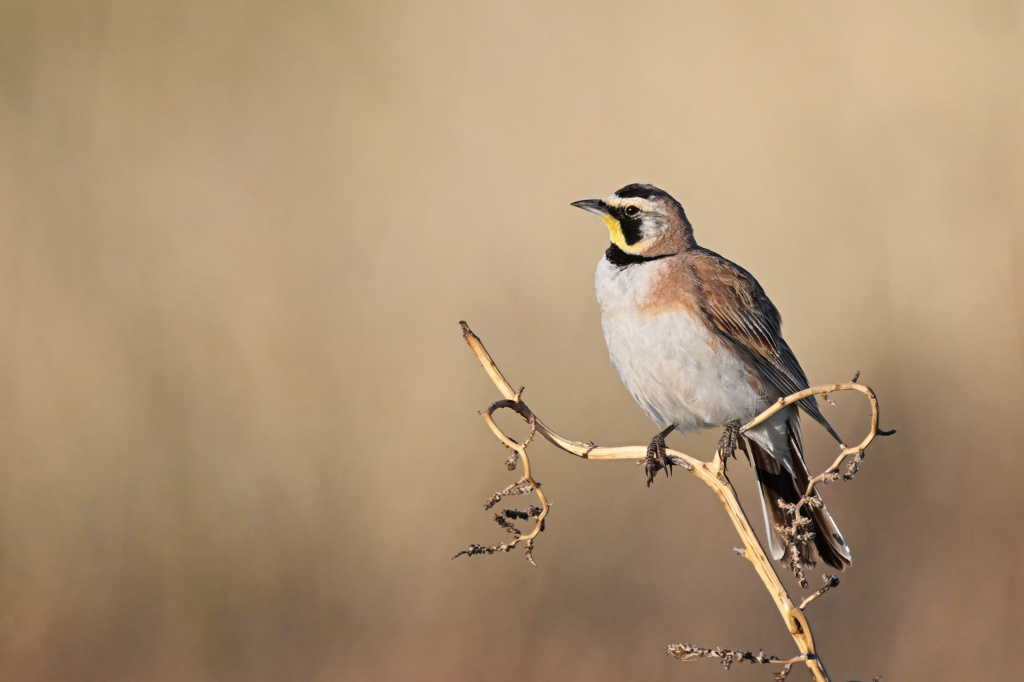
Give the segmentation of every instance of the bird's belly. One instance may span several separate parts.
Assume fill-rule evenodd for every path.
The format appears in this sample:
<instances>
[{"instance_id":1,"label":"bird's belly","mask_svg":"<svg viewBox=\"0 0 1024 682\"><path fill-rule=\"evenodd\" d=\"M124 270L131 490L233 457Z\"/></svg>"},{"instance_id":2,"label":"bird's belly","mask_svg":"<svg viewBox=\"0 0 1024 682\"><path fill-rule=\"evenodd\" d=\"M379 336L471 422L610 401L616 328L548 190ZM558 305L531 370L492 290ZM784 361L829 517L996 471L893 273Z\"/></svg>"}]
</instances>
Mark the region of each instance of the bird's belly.
<instances>
[{"instance_id":1,"label":"bird's belly","mask_svg":"<svg viewBox=\"0 0 1024 682\"><path fill-rule=\"evenodd\" d=\"M755 389L756 377L747 365L719 340L704 322L685 309L651 315L630 306L602 305L602 324L612 363L627 388L646 413L661 427L675 424L682 432L724 425L734 420L746 421L757 414L767 401Z\"/></svg>"}]
</instances>

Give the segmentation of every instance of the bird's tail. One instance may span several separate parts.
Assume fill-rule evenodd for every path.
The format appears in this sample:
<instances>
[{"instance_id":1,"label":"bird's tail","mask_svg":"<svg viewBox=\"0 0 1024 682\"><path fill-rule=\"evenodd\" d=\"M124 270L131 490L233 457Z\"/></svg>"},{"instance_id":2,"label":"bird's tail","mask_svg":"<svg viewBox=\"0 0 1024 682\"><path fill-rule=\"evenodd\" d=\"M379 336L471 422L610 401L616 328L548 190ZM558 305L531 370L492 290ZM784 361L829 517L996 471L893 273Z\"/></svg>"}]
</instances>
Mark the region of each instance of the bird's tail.
<instances>
[{"instance_id":1,"label":"bird's tail","mask_svg":"<svg viewBox=\"0 0 1024 682\"><path fill-rule=\"evenodd\" d=\"M783 466L778 459L753 440L747 440L760 487L762 505L771 555L776 560L782 559L786 548L784 542L775 525L790 526L786 511L779 506L779 502L792 505L797 503L808 486L810 478L802 455L799 435L788 419L786 429L794 476ZM808 566L813 566L819 558L829 565L843 571L851 562L851 553L839 530L824 505L813 509L805 504L800 514L812 520L813 541L798 543L802 562ZM815 490L814 497L821 500Z\"/></svg>"}]
</instances>

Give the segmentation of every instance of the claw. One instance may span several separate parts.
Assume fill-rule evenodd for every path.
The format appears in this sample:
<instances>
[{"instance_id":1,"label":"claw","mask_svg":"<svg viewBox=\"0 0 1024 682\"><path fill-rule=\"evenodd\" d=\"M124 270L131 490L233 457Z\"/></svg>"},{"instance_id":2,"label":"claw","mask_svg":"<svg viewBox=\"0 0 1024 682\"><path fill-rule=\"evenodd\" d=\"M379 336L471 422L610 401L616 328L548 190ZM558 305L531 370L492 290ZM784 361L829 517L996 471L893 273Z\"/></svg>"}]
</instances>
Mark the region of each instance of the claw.
<instances>
[{"instance_id":1,"label":"claw","mask_svg":"<svg viewBox=\"0 0 1024 682\"><path fill-rule=\"evenodd\" d=\"M739 444L739 435L740 423L737 419L728 423L721 437L718 445L721 455L723 466L725 462L730 456L735 457L735 452Z\"/></svg>"},{"instance_id":2,"label":"claw","mask_svg":"<svg viewBox=\"0 0 1024 682\"><path fill-rule=\"evenodd\" d=\"M673 464L671 459L667 454L666 450L665 437L676 427L672 425L665 430L654 437L648 446L645 467L645 472L647 475L647 486L650 487L658 471L662 469L666 470L666 476L671 476Z\"/></svg>"}]
</instances>

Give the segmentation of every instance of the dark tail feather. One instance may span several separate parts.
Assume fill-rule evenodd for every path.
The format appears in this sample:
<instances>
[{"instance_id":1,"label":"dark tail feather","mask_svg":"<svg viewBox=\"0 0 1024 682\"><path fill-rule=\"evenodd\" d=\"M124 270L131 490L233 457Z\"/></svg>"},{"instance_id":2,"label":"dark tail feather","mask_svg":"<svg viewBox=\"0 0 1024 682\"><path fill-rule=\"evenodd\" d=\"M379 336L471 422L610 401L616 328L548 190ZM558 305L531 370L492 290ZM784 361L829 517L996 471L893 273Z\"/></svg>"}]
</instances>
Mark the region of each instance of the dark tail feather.
<instances>
[{"instance_id":1,"label":"dark tail feather","mask_svg":"<svg viewBox=\"0 0 1024 682\"><path fill-rule=\"evenodd\" d=\"M793 463L796 474L796 479L770 454L754 441L747 441L760 486L762 503L771 555L776 560L782 559L785 551L785 545L775 526L788 524L784 510L778 504L780 500L787 504L796 504L809 483L809 476L799 446L799 439L791 430L789 439ZM810 510L805 506L802 514L808 514L813 523L814 543L802 543L799 548L801 559L806 566L813 566L819 558L829 565L843 571L851 562L849 550L837 527L825 508Z\"/></svg>"},{"instance_id":2,"label":"dark tail feather","mask_svg":"<svg viewBox=\"0 0 1024 682\"><path fill-rule=\"evenodd\" d=\"M829 565L842 571L853 562L849 547L827 509L822 502L820 508L811 510L811 516L814 521L815 545L820 557ZM792 421L786 421L794 467L797 474L796 485L801 495L807 489L810 479L803 454L800 436ZM816 499L822 499L815 490L813 494Z\"/></svg>"}]
</instances>

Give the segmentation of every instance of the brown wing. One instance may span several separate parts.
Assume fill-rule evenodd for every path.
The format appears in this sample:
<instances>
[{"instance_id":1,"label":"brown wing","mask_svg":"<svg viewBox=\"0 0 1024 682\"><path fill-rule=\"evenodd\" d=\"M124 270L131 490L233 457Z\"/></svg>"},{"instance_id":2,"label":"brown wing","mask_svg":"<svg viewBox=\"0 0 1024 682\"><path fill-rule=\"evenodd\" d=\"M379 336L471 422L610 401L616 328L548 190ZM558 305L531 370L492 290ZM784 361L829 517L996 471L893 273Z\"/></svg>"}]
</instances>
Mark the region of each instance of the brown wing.
<instances>
[{"instance_id":1,"label":"brown wing","mask_svg":"<svg viewBox=\"0 0 1024 682\"><path fill-rule=\"evenodd\" d=\"M808 381L794 354L784 340L781 333L781 316L760 285L752 275L739 266L711 251L698 247L692 251L692 262L701 309L718 334L738 352L746 356L756 370L784 396L808 388ZM842 442L820 411L813 396L800 401L799 405L838 441Z\"/></svg>"}]
</instances>

